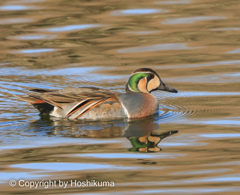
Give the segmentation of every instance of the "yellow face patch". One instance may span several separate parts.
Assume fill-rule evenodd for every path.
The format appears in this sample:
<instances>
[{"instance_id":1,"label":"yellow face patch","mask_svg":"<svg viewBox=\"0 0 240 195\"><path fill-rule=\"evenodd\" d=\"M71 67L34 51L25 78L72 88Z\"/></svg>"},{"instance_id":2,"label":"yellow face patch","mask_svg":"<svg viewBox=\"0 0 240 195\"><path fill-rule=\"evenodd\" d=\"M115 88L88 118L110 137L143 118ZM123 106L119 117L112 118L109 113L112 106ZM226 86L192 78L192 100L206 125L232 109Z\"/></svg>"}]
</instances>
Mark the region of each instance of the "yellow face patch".
<instances>
[{"instance_id":1,"label":"yellow face patch","mask_svg":"<svg viewBox=\"0 0 240 195\"><path fill-rule=\"evenodd\" d=\"M137 86L140 92L147 93L149 93L147 89L147 80L145 76L144 78L143 78L139 81Z\"/></svg>"},{"instance_id":2,"label":"yellow face patch","mask_svg":"<svg viewBox=\"0 0 240 195\"><path fill-rule=\"evenodd\" d=\"M160 81L158 77L154 75L154 78L149 81L147 85L147 89L149 92L153 90L154 89L155 89L160 85Z\"/></svg>"},{"instance_id":3,"label":"yellow face patch","mask_svg":"<svg viewBox=\"0 0 240 195\"><path fill-rule=\"evenodd\" d=\"M145 136L141 137L139 137L138 140L143 143L147 143L147 137Z\"/></svg>"},{"instance_id":4,"label":"yellow face patch","mask_svg":"<svg viewBox=\"0 0 240 195\"><path fill-rule=\"evenodd\" d=\"M156 144L158 144L160 142L160 138L155 136L150 136L149 135L148 140L155 143Z\"/></svg>"}]
</instances>

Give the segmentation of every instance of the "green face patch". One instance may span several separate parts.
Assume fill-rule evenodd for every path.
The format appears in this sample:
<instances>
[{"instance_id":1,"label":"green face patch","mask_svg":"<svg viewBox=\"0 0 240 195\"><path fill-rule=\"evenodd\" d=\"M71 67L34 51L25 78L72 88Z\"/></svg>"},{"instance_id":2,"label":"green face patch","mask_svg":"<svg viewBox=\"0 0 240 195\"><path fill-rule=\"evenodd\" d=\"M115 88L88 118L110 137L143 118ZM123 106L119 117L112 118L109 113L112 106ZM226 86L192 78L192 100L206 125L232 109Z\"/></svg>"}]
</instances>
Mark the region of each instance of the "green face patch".
<instances>
[{"instance_id":1,"label":"green face patch","mask_svg":"<svg viewBox=\"0 0 240 195\"><path fill-rule=\"evenodd\" d=\"M129 80L129 82L128 82L130 87L133 91L138 92L137 85L138 82L143 78L148 76L148 73L137 73L133 75L132 75Z\"/></svg>"}]
</instances>

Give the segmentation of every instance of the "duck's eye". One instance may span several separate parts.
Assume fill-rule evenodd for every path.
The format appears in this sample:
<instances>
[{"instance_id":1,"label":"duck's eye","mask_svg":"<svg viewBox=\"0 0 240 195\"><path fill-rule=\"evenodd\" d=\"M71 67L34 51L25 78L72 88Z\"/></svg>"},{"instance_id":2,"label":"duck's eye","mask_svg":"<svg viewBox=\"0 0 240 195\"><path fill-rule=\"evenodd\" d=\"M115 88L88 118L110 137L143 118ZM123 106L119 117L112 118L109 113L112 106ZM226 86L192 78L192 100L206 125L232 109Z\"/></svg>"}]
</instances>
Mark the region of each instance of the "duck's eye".
<instances>
[{"instance_id":1,"label":"duck's eye","mask_svg":"<svg viewBox=\"0 0 240 195\"><path fill-rule=\"evenodd\" d=\"M153 74L149 74L147 77L147 82L148 82L154 78L154 75Z\"/></svg>"}]
</instances>

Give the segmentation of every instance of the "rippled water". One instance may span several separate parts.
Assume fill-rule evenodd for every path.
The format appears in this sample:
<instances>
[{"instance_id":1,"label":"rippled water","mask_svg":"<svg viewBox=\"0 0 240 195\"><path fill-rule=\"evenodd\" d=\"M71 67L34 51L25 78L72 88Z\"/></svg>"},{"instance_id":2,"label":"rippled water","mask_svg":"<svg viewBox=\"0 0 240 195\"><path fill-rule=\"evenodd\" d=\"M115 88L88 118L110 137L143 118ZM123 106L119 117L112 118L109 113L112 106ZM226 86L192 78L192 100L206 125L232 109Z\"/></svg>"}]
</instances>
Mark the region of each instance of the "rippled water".
<instances>
[{"instance_id":1,"label":"rippled water","mask_svg":"<svg viewBox=\"0 0 240 195\"><path fill-rule=\"evenodd\" d=\"M240 81L239 2L235 0L208 0L200 1L196 0L114 1L11 0L0 2L0 40L1 46L0 63L0 186L2 194L87 194L91 195L114 194L240 194L240 170L239 142L240 134ZM57 89L69 86L97 86L117 91L123 92L125 83L131 72L140 67L150 67L158 72L164 82L179 90L179 94L171 94L163 92L153 92L159 100L160 108L157 114L142 120L129 121L125 120L89 122L77 122L45 118L41 118L33 107L13 97L26 93L29 88L40 88ZM58 182L56 186L32 188L25 186L10 187L8 183L10 179L30 181L63 181L67 182L92 180L101 181L114 181L114 187L81 187L68 185L64 190ZM150 140L159 140L168 134L165 132L171 132L171 136L158 143Z\"/></svg>"}]
</instances>

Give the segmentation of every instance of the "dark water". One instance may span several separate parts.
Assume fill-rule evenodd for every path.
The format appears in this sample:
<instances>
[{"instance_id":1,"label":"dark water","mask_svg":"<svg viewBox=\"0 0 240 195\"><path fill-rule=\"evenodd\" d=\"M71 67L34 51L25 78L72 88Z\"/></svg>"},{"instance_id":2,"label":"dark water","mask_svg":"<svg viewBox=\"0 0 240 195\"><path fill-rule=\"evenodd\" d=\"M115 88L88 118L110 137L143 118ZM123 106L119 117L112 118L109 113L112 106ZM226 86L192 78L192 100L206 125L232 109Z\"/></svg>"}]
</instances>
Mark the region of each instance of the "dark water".
<instances>
[{"instance_id":1,"label":"dark water","mask_svg":"<svg viewBox=\"0 0 240 195\"><path fill-rule=\"evenodd\" d=\"M87 194L91 195L114 194L240 194L240 157L239 153L240 125L240 51L239 0L181 0L149 1L33 0L10 0L0 2L0 78L0 190L2 194ZM62 120L41 118L33 107L15 98L14 94L20 95L26 93L29 88L57 88L87 86L97 86L112 90L123 92L125 83L132 71L140 67L150 67L158 72L164 82L179 90L178 95L162 92L153 92L159 100L160 108L158 114L142 120L126 121L128 120L93 122L75 122ZM114 187L82 187L69 185L74 181L114 181ZM57 181L56 186L28 187L18 183L20 179L27 181ZM173 135L156 144L165 132L172 132ZM16 187L9 187L9 179L15 179L17 183ZM64 181L69 182L65 189L59 183Z\"/></svg>"}]
</instances>

